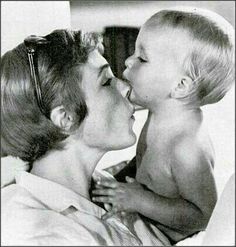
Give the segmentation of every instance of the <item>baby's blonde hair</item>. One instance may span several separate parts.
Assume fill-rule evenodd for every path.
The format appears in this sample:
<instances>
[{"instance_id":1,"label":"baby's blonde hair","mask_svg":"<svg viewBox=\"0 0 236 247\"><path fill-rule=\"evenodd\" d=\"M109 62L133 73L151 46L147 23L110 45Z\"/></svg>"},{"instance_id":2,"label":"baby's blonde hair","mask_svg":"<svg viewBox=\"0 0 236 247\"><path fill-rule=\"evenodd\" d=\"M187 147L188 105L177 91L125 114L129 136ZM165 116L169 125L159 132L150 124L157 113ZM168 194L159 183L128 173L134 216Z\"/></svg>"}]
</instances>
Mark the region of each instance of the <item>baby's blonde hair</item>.
<instances>
[{"instance_id":1,"label":"baby's blonde hair","mask_svg":"<svg viewBox=\"0 0 236 247\"><path fill-rule=\"evenodd\" d=\"M226 93L230 88L234 81L234 66L235 62L234 51L234 29L224 18L213 12L207 10L192 8L172 8L170 9L162 10L153 15L147 22L147 23L164 29L169 28L187 31L189 35L191 43L191 49L183 63L184 72L193 80L194 84L193 90L190 93L186 99L188 103L202 105L214 103L223 98Z\"/></svg>"}]
</instances>

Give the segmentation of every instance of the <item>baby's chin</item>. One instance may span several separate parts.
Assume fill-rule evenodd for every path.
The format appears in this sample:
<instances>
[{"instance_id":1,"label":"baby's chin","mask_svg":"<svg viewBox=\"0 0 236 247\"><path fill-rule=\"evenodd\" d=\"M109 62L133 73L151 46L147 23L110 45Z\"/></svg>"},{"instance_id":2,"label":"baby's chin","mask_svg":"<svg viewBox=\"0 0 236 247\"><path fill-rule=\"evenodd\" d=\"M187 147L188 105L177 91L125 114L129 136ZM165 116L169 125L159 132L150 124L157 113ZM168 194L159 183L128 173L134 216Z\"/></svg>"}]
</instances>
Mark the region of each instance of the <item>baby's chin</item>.
<instances>
[{"instance_id":1,"label":"baby's chin","mask_svg":"<svg viewBox=\"0 0 236 247\"><path fill-rule=\"evenodd\" d=\"M135 94L136 93L132 90L130 95L129 98L130 102L133 104L138 105L142 107L145 107L145 102L143 102L143 100Z\"/></svg>"},{"instance_id":2,"label":"baby's chin","mask_svg":"<svg viewBox=\"0 0 236 247\"><path fill-rule=\"evenodd\" d=\"M135 93L134 90L132 90L130 95L129 98L130 102L134 104L138 104L135 102L137 102L137 98Z\"/></svg>"}]
</instances>

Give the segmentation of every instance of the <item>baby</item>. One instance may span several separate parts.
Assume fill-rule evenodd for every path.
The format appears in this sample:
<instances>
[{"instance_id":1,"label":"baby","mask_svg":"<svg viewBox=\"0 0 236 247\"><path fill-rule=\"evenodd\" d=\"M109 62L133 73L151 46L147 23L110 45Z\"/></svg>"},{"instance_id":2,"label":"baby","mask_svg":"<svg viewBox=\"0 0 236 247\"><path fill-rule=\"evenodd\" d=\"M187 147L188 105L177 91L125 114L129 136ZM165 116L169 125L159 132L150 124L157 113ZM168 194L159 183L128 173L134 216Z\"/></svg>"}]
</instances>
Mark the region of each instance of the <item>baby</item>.
<instances>
[{"instance_id":1,"label":"baby","mask_svg":"<svg viewBox=\"0 0 236 247\"><path fill-rule=\"evenodd\" d=\"M130 97L131 101L148 109L149 113L147 120L143 128L137 145L136 158L122 171L117 175L118 181L98 181L97 188L93 190L93 201L112 204L112 209L104 216L104 220L116 212L137 212L149 222L151 222L166 234L170 240L174 243L206 228L217 200L216 187L213 174L214 162L214 151L210 140L203 125L203 116L200 107L207 104L215 103L222 99L234 81L234 58L233 29L228 22L216 14L205 10L190 9L182 10L173 9L171 10L162 10L151 17L141 28L136 41L135 53L126 60L126 69L123 74L133 88ZM136 175L132 179L129 170L135 170ZM128 175L124 184L121 175Z\"/></svg>"}]
</instances>

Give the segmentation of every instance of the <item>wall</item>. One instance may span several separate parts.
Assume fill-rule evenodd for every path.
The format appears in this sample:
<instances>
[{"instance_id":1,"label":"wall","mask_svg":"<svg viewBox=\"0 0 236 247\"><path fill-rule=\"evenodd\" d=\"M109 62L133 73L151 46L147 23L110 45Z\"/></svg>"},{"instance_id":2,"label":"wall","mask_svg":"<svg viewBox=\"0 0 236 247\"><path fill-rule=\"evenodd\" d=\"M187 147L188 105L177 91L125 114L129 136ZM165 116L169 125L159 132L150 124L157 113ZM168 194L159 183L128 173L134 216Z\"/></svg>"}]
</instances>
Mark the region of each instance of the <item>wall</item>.
<instances>
[{"instance_id":1,"label":"wall","mask_svg":"<svg viewBox=\"0 0 236 247\"><path fill-rule=\"evenodd\" d=\"M225 17L232 25L235 25L235 21L234 8L235 4L234 1L71 1L71 22L72 28L79 29L85 29L89 31L103 31L105 26L119 25L120 26L124 25L131 26L140 26L153 14L159 10L163 8L175 6L192 6L202 8L206 8L210 10L214 11Z\"/></svg>"},{"instance_id":2,"label":"wall","mask_svg":"<svg viewBox=\"0 0 236 247\"><path fill-rule=\"evenodd\" d=\"M107 26L126 26L139 27L154 13L163 8L174 6L192 6L209 9L216 12L224 17L235 27L235 5L234 1L71 1L71 18L72 28L77 29L84 29L90 31L102 31ZM217 185L220 194L230 175L234 173L235 155L235 144L234 140L235 134L235 91L233 87L223 100L216 104L205 106L203 110L205 121L215 148L216 156L215 174L217 179ZM105 155L99 164L98 168L109 166L119 161L132 158L135 154L136 145L125 150L111 152ZM139 111L135 113L136 121L134 127L135 131L138 136L140 132L147 115L147 111Z\"/></svg>"},{"instance_id":3,"label":"wall","mask_svg":"<svg viewBox=\"0 0 236 247\"><path fill-rule=\"evenodd\" d=\"M45 35L49 33L53 30L59 28L70 28L70 8L69 1L6 1L1 1L1 54L4 54L8 50L12 49L19 43L23 42L24 38L32 34L41 35Z\"/></svg>"}]
</instances>

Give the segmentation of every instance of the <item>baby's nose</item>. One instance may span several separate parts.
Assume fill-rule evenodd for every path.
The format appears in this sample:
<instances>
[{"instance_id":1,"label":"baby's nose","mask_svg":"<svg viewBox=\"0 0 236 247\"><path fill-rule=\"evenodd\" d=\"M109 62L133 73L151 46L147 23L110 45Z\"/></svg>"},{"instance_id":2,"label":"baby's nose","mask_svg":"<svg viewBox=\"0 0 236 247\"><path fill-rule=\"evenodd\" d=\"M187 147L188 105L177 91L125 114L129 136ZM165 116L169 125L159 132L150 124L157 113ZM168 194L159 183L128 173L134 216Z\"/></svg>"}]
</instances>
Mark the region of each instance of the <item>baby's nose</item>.
<instances>
[{"instance_id":1,"label":"baby's nose","mask_svg":"<svg viewBox=\"0 0 236 247\"><path fill-rule=\"evenodd\" d=\"M129 68L132 66L133 62L133 54L132 56L128 57L125 62L126 67Z\"/></svg>"},{"instance_id":2,"label":"baby's nose","mask_svg":"<svg viewBox=\"0 0 236 247\"><path fill-rule=\"evenodd\" d=\"M128 98L131 92L131 88L129 84L124 81L123 81L119 79L117 79L116 86L117 89L121 94L125 99L125 97Z\"/></svg>"}]
</instances>

